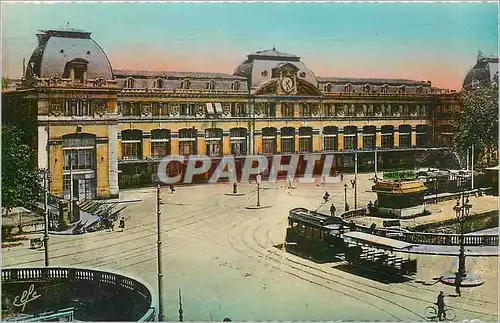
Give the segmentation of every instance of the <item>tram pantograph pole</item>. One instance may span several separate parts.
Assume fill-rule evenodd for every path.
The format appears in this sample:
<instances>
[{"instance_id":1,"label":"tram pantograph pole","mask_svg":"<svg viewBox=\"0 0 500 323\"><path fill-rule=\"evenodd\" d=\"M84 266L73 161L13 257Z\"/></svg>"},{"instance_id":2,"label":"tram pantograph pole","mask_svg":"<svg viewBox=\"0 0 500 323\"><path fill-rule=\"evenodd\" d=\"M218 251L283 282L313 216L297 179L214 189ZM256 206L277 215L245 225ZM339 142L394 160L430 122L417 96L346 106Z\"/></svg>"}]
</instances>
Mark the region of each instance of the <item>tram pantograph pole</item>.
<instances>
[{"instance_id":1,"label":"tram pantograph pole","mask_svg":"<svg viewBox=\"0 0 500 323\"><path fill-rule=\"evenodd\" d=\"M161 236L160 215L161 215L160 207L161 203L160 192L160 186L158 183L156 193L157 215L157 258L158 267L157 271L158 283L158 321L164 321L163 302L162 291L163 291L162 284L163 279L162 268L162 256L161 249L162 245Z\"/></svg>"}]
</instances>

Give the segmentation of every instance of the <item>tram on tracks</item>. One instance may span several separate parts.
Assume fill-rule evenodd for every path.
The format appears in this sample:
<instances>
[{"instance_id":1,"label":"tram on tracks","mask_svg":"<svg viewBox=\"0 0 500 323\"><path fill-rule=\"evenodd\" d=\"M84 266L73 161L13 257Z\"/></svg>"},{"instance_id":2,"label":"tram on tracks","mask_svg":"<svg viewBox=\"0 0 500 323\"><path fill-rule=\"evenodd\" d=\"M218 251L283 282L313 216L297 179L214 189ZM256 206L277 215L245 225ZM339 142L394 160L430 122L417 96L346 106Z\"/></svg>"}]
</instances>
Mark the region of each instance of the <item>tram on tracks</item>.
<instances>
[{"instance_id":1,"label":"tram on tracks","mask_svg":"<svg viewBox=\"0 0 500 323\"><path fill-rule=\"evenodd\" d=\"M339 217L333 217L303 208L294 208L289 213L286 237L286 247L299 252L302 255L306 255L316 259L329 261L338 258L345 260L352 266L368 270L382 271L387 274L410 276L415 274L417 270L417 259L411 259L407 253L406 259L400 254L414 245L406 242L356 231L356 228Z\"/></svg>"}]
</instances>

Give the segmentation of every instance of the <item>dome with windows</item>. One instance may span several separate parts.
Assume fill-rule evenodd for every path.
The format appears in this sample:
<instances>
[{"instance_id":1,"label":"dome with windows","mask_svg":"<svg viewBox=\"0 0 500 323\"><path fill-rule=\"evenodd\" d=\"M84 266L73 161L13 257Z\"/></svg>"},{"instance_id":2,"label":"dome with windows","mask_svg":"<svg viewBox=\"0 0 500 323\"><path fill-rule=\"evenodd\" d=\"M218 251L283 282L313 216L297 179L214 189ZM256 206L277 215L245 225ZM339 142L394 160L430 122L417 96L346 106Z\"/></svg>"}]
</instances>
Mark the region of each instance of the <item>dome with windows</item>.
<instances>
[{"instance_id":1,"label":"dome with windows","mask_svg":"<svg viewBox=\"0 0 500 323\"><path fill-rule=\"evenodd\" d=\"M259 51L247 56L247 59L237 67L233 73L233 75L250 78L251 84L251 88L253 89L275 77L272 70L284 64L289 64L294 65L297 69L297 78L304 80L316 86L318 83L315 75L304 63L300 61L300 57L298 56L281 52L274 49Z\"/></svg>"},{"instance_id":2,"label":"dome with windows","mask_svg":"<svg viewBox=\"0 0 500 323\"><path fill-rule=\"evenodd\" d=\"M469 90L478 87L486 85L498 80L498 58L492 57L487 57L483 56L481 52L479 52L476 65L468 72L464 80L463 85L463 90Z\"/></svg>"},{"instance_id":3,"label":"dome with windows","mask_svg":"<svg viewBox=\"0 0 500 323\"><path fill-rule=\"evenodd\" d=\"M45 30L38 34L38 45L31 57L26 68L26 75L35 75L41 78L48 78L57 76L62 78L79 77L83 77L91 79L103 78L107 80L113 79L112 68L109 60L101 47L90 37L91 33L84 31L72 29L65 30ZM74 75L80 73L82 76Z\"/></svg>"}]
</instances>

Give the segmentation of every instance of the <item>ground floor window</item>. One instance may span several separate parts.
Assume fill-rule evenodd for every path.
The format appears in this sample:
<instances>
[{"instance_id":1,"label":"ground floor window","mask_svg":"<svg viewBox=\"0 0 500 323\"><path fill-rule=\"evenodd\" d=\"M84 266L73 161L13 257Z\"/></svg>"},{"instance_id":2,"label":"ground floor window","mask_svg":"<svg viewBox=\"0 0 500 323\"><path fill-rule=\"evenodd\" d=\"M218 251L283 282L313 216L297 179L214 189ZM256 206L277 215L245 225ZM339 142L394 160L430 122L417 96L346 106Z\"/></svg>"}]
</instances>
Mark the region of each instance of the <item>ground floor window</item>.
<instances>
[{"instance_id":1,"label":"ground floor window","mask_svg":"<svg viewBox=\"0 0 500 323\"><path fill-rule=\"evenodd\" d=\"M286 137L281 137L281 153L292 153L296 150L294 148L295 142L295 141L293 136L284 136Z\"/></svg>"},{"instance_id":2,"label":"ground floor window","mask_svg":"<svg viewBox=\"0 0 500 323\"><path fill-rule=\"evenodd\" d=\"M357 148L357 144L356 135L344 135L344 150L353 150Z\"/></svg>"},{"instance_id":3,"label":"ground floor window","mask_svg":"<svg viewBox=\"0 0 500 323\"><path fill-rule=\"evenodd\" d=\"M370 134L368 135L363 135L363 148L366 149L374 149L375 147L375 135Z\"/></svg>"},{"instance_id":4,"label":"ground floor window","mask_svg":"<svg viewBox=\"0 0 500 323\"><path fill-rule=\"evenodd\" d=\"M263 137L262 140L262 153L265 154L275 154L276 152L276 137Z\"/></svg>"},{"instance_id":5,"label":"ground floor window","mask_svg":"<svg viewBox=\"0 0 500 323\"><path fill-rule=\"evenodd\" d=\"M245 155L247 152L246 146L247 140L247 130L244 128L234 128L230 130L230 134L231 154L234 155Z\"/></svg>"},{"instance_id":6,"label":"ground floor window","mask_svg":"<svg viewBox=\"0 0 500 323\"><path fill-rule=\"evenodd\" d=\"M141 141L122 141L122 159L126 160L127 159L141 159L142 157Z\"/></svg>"},{"instance_id":7,"label":"ground floor window","mask_svg":"<svg viewBox=\"0 0 500 323\"><path fill-rule=\"evenodd\" d=\"M77 173L76 175L73 171L73 198L80 200L90 198L94 198L96 195L96 183L95 172ZM70 195L71 179L69 171L65 171L63 177L63 199L70 199Z\"/></svg>"},{"instance_id":8,"label":"ground floor window","mask_svg":"<svg viewBox=\"0 0 500 323\"><path fill-rule=\"evenodd\" d=\"M381 147L384 148L393 148L394 146L394 136L391 134L382 134L381 137Z\"/></svg>"},{"instance_id":9,"label":"ground floor window","mask_svg":"<svg viewBox=\"0 0 500 323\"><path fill-rule=\"evenodd\" d=\"M399 136L399 147L402 148L411 148L411 135L407 133L400 133Z\"/></svg>"},{"instance_id":10,"label":"ground floor window","mask_svg":"<svg viewBox=\"0 0 500 323\"><path fill-rule=\"evenodd\" d=\"M312 137L299 137L299 152L312 152Z\"/></svg>"},{"instance_id":11,"label":"ground floor window","mask_svg":"<svg viewBox=\"0 0 500 323\"><path fill-rule=\"evenodd\" d=\"M170 131L165 129L160 129L151 131L151 156L154 158L158 158L170 155L171 151Z\"/></svg>"},{"instance_id":12,"label":"ground floor window","mask_svg":"<svg viewBox=\"0 0 500 323\"><path fill-rule=\"evenodd\" d=\"M338 139L336 135L326 135L324 138L324 150L327 151L334 151L338 150Z\"/></svg>"}]
</instances>

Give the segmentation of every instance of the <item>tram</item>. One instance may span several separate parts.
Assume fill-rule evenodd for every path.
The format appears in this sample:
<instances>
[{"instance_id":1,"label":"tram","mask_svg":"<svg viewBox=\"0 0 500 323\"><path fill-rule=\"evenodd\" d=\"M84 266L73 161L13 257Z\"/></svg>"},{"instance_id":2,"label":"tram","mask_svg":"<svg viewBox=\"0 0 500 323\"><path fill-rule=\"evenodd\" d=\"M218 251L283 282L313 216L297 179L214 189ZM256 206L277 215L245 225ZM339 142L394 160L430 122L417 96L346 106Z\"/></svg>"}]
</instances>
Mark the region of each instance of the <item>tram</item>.
<instances>
[{"instance_id":1,"label":"tram","mask_svg":"<svg viewBox=\"0 0 500 323\"><path fill-rule=\"evenodd\" d=\"M289 224L286 235L287 248L291 247L296 249L315 258L323 260L328 260L334 256L336 252L344 252L345 245L341 235L346 228L342 219L338 217L332 217L302 208L296 208L291 210L288 218Z\"/></svg>"},{"instance_id":2,"label":"tram","mask_svg":"<svg viewBox=\"0 0 500 323\"><path fill-rule=\"evenodd\" d=\"M308 256L323 260L331 260L338 258L345 260L351 266L384 273L390 275L397 275L410 276L415 274L417 270L417 260L409 258L407 253L407 259L397 255L409 249L414 245L406 242L357 231L356 227L346 222L341 217L333 217L303 208L294 208L289 213L286 237L287 248L295 249Z\"/></svg>"}]
</instances>

